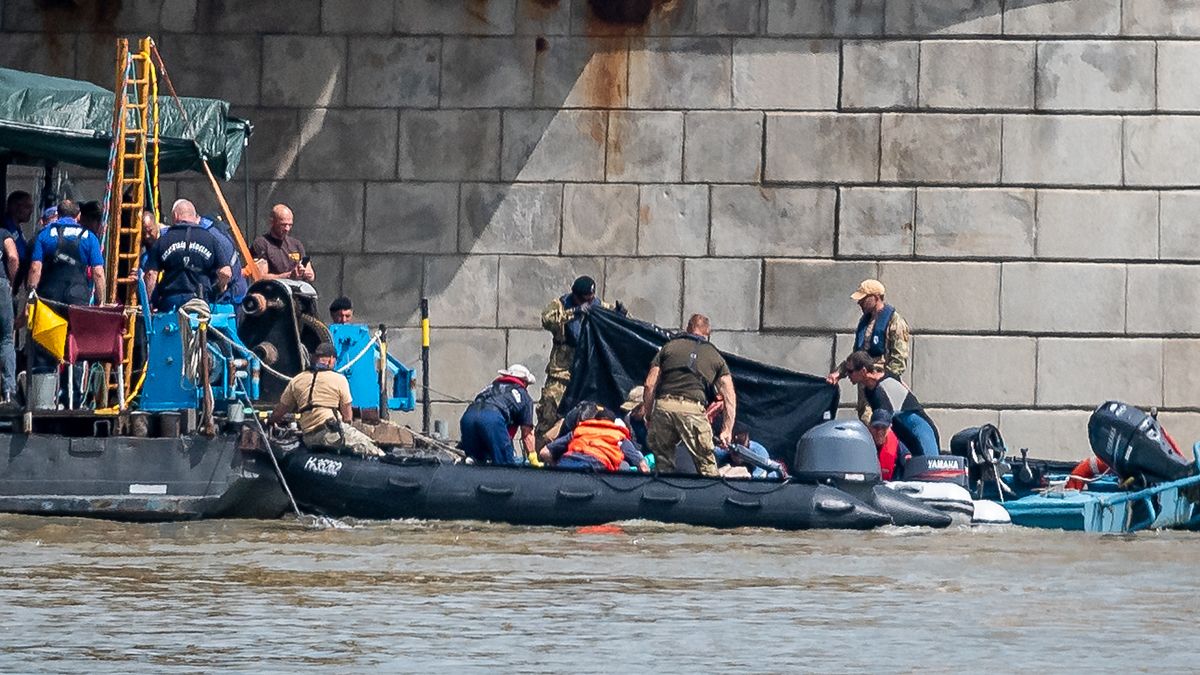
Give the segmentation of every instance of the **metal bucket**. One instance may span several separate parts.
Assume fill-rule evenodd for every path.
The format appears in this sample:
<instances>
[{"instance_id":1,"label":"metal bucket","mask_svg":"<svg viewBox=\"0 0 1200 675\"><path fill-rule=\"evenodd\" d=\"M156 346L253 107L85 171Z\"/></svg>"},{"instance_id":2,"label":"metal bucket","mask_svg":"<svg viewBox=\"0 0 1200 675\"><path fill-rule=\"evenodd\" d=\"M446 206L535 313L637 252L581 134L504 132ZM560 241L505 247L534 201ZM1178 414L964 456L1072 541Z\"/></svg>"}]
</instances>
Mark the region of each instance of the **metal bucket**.
<instances>
[{"instance_id":1,"label":"metal bucket","mask_svg":"<svg viewBox=\"0 0 1200 675\"><path fill-rule=\"evenodd\" d=\"M30 400L31 408L35 410L55 410L57 406L57 391L58 377L57 373L35 373L30 379Z\"/></svg>"},{"instance_id":2,"label":"metal bucket","mask_svg":"<svg viewBox=\"0 0 1200 675\"><path fill-rule=\"evenodd\" d=\"M164 412L159 415L159 436L166 438L176 437L180 436L181 418L180 413L176 412Z\"/></svg>"}]
</instances>

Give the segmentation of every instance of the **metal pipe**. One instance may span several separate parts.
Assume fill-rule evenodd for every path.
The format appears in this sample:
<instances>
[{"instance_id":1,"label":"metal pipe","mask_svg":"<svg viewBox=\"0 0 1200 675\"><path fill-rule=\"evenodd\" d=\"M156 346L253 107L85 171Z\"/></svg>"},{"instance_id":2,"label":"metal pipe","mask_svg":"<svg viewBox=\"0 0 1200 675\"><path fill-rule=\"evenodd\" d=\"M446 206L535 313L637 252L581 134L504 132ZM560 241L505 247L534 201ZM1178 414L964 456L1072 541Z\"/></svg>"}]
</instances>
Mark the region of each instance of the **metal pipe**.
<instances>
[{"instance_id":1,"label":"metal pipe","mask_svg":"<svg viewBox=\"0 0 1200 675\"><path fill-rule=\"evenodd\" d=\"M427 298L422 297L420 303L422 339L422 351L421 355L422 365L422 433L426 435L430 433L431 416L430 391L430 375L429 371L430 351L429 303Z\"/></svg>"},{"instance_id":2,"label":"metal pipe","mask_svg":"<svg viewBox=\"0 0 1200 675\"><path fill-rule=\"evenodd\" d=\"M379 418L385 421L389 419L390 415L388 407L388 386L387 386L389 371L388 364L387 326L381 323L379 327L380 335L379 346L378 372L379 378Z\"/></svg>"}]
</instances>

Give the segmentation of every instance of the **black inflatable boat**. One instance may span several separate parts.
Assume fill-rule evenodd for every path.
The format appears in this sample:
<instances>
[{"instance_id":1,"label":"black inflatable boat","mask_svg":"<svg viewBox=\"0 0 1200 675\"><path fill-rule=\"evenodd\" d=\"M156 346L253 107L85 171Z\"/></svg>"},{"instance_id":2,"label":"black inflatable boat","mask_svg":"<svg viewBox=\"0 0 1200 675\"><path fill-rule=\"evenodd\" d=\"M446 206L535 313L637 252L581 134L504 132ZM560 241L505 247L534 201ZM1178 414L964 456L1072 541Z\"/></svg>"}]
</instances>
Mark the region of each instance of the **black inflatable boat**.
<instances>
[{"instance_id":1,"label":"black inflatable boat","mask_svg":"<svg viewBox=\"0 0 1200 675\"><path fill-rule=\"evenodd\" d=\"M414 518L495 521L526 525L582 526L637 519L715 527L768 527L782 529L868 529L887 524L946 527L951 518L905 495L879 485L856 491L859 497L832 486L813 483L704 478L695 476L655 476L630 473L601 473L510 467L476 466L391 457L379 460L296 450L283 457L282 468L298 502L305 510L329 516L374 519Z\"/></svg>"}]
</instances>

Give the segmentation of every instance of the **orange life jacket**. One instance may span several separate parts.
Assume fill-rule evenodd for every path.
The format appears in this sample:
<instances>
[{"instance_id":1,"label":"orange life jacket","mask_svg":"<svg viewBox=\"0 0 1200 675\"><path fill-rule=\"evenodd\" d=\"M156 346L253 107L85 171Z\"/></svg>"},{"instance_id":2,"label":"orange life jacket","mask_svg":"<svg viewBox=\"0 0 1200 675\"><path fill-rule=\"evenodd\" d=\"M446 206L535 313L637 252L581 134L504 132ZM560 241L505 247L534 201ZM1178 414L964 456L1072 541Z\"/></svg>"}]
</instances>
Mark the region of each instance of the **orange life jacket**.
<instances>
[{"instance_id":1,"label":"orange life jacket","mask_svg":"<svg viewBox=\"0 0 1200 675\"><path fill-rule=\"evenodd\" d=\"M625 455L620 448L621 441L630 439L629 430L612 421L593 419L581 422L575 427L571 440L568 445L567 455L575 453L584 454L599 460L610 471L618 471Z\"/></svg>"},{"instance_id":2,"label":"orange life jacket","mask_svg":"<svg viewBox=\"0 0 1200 675\"><path fill-rule=\"evenodd\" d=\"M1090 480L1099 477L1108 471L1109 467L1104 461L1094 455L1079 462L1070 474L1071 477L1065 485L1066 489L1084 490Z\"/></svg>"}]
</instances>

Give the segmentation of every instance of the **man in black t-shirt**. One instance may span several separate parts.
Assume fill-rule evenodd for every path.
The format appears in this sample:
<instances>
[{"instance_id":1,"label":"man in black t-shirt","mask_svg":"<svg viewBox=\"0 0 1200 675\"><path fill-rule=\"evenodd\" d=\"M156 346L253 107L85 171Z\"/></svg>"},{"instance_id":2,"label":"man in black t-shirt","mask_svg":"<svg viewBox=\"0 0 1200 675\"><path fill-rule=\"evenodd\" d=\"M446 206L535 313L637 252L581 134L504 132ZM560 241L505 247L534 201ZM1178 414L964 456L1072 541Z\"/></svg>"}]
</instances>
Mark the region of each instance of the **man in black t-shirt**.
<instances>
[{"instance_id":1,"label":"man in black t-shirt","mask_svg":"<svg viewBox=\"0 0 1200 675\"><path fill-rule=\"evenodd\" d=\"M147 291L151 296L154 309L160 312L172 311L190 300L198 298L208 303L221 292L232 277L232 271L228 263L219 256L221 246L215 235L199 226L199 218L193 204L189 200L180 199L173 204L172 213L174 224L156 240L147 258L144 276Z\"/></svg>"}]
</instances>

